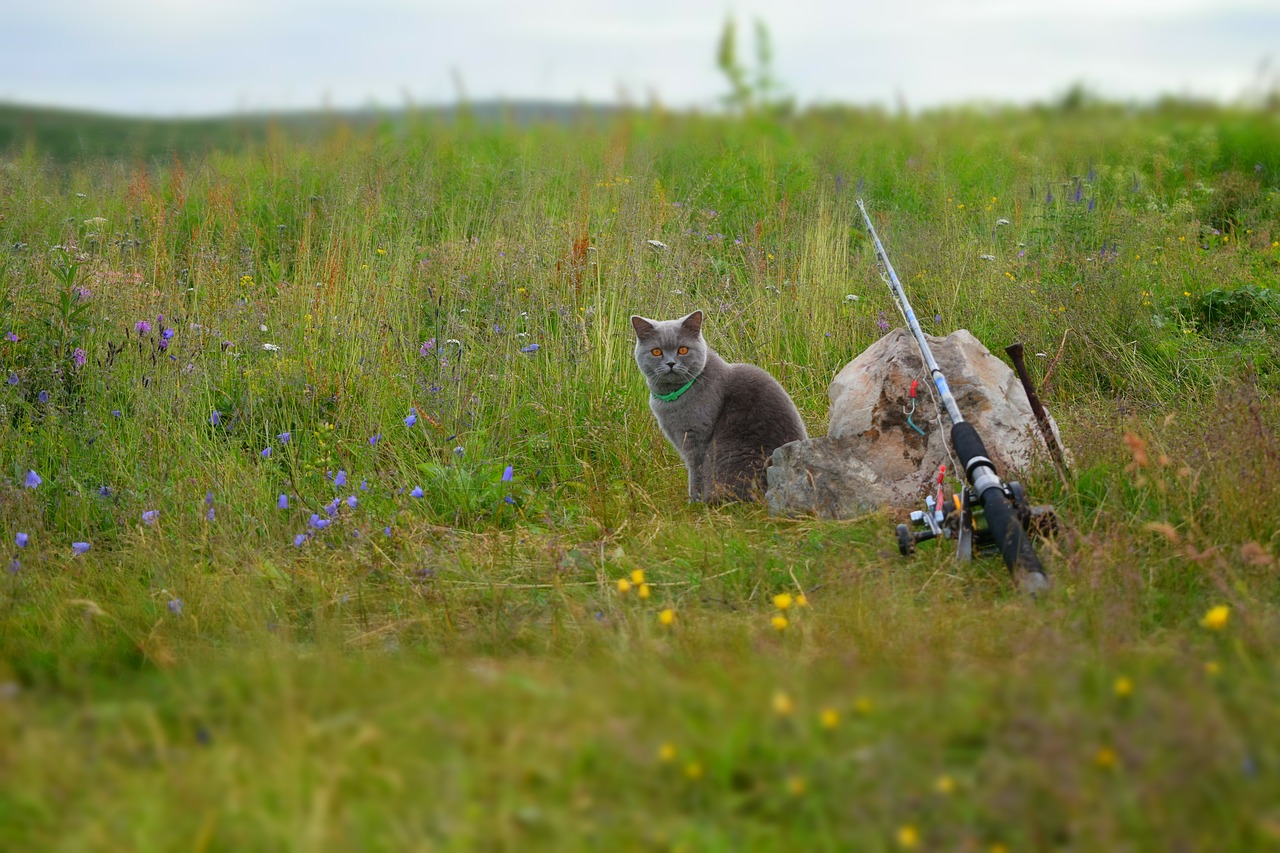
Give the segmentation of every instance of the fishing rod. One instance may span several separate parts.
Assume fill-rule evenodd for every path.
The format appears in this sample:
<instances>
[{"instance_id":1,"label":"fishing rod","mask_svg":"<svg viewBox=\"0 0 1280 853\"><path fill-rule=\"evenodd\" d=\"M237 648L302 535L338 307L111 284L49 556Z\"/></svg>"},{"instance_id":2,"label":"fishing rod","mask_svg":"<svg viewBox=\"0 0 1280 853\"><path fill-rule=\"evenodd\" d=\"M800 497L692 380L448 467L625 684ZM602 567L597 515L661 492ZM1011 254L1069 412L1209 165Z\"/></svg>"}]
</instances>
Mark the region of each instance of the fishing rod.
<instances>
[{"instance_id":1,"label":"fishing rod","mask_svg":"<svg viewBox=\"0 0 1280 853\"><path fill-rule=\"evenodd\" d=\"M1026 590L1034 593L1048 588L1047 576L1025 528L1026 511L1019 511L1026 501L1020 486L1002 482L977 431L964 418L918 322L899 279L877 234L863 202L859 197L856 204L862 214L879 263L886 275L886 280L916 342L952 425L950 440L969 484L961 503L974 502L981 505L987 527L1011 574ZM927 534L929 538L936 534L937 524L929 524L935 531ZM900 524L899 529L900 546L903 541Z\"/></svg>"}]
</instances>

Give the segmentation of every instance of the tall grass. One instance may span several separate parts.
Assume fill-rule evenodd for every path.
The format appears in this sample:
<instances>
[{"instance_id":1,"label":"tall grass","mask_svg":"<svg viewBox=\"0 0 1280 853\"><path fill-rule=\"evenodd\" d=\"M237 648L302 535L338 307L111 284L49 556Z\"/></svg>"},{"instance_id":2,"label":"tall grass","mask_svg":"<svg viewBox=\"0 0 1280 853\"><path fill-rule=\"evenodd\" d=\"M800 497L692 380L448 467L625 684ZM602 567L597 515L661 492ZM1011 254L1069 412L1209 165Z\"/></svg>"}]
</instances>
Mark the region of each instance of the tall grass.
<instances>
[{"instance_id":1,"label":"tall grass","mask_svg":"<svg viewBox=\"0 0 1280 853\"><path fill-rule=\"evenodd\" d=\"M301 145L278 133L250 149L148 162L87 160L59 166L28 146L0 165L0 335L0 472L0 532L15 564L0 580L1 828L20 847L595 847L1254 848L1275 841L1278 741L1265 716L1276 701L1277 318L1269 298L1280 266L1277 130L1265 115L1168 110L1134 115L1105 107L1079 112L944 113L914 118L845 111L805 114L786 124L637 112L608 123L528 127L422 121L385 133L343 133ZM930 333L968 327L992 349L1022 339L1077 465L1070 493L1047 468L1025 478L1033 499L1057 503L1064 531L1043 547L1056 590L1045 602L1020 601L999 564L956 565L943 547L902 562L891 543L892 513L845 523L768 518L759 506L687 507L680 464L654 427L631 355L629 314L671 318L702 307L708 339L725 357L764 365L790 390L813 434L825 431L827 382L896 319L855 215L861 193ZM1245 295L1255 310L1205 312L1216 292ZM616 583L642 570L647 598ZM782 591L807 598L782 613L771 600ZM1226 625L1199 622L1214 605L1230 608Z\"/></svg>"}]
</instances>

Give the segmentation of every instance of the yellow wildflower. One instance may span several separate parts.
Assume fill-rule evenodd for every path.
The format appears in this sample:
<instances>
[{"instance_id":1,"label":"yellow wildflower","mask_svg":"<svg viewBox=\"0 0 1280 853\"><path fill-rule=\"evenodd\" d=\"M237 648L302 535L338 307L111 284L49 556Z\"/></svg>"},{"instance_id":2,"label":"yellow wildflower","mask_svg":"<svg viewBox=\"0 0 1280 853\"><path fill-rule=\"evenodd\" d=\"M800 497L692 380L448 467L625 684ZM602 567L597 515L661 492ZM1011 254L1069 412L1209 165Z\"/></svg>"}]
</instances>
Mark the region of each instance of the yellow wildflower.
<instances>
[{"instance_id":1,"label":"yellow wildflower","mask_svg":"<svg viewBox=\"0 0 1280 853\"><path fill-rule=\"evenodd\" d=\"M795 597L795 602L796 607L801 608L807 607L808 603L807 598L802 592Z\"/></svg>"},{"instance_id":2,"label":"yellow wildflower","mask_svg":"<svg viewBox=\"0 0 1280 853\"><path fill-rule=\"evenodd\" d=\"M954 791L956 786L954 779L948 775L944 774L936 779L934 788L937 792L945 796L951 795Z\"/></svg>"},{"instance_id":3,"label":"yellow wildflower","mask_svg":"<svg viewBox=\"0 0 1280 853\"><path fill-rule=\"evenodd\" d=\"M1221 666L1219 662L1215 661L1207 661L1204 665L1204 672L1210 677L1217 677L1221 672Z\"/></svg>"},{"instance_id":4,"label":"yellow wildflower","mask_svg":"<svg viewBox=\"0 0 1280 853\"><path fill-rule=\"evenodd\" d=\"M829 730L835 729L839 724L839 714L836 709L828 707L823 709L820 713L819 720L822 727Z\"/></svg>"},{"instance_id":5,"label":"yellow wildflower","mask_svg":"<svg viewBox=\"0 0 1280 853\"><path fill-rule=\"evenodd\" d=\"M694 761L687 763L684 769L685 774L689 779L694 780L700 779L705 773L704 767L700 762Z\"/></svg>"},{"instance_id":6,"label":"yellow wildflower","mask_svg":"<svg viewBox=\"0 0 1280 853\"><path fill-rule=\"evenodd\" d=\"M630 577L632 583L636 585L644 584L645 580L645 572L641 569L636 569L631 572Z\"/></svg>"},{"instance_id":7,"label":"yellow wildflower","mask_svg":"<svg viewBox=\"0 0 1280 853\"><path fill-rule=\"evenodd\" d=\"M790 716L794 711L794 703L790 696L785 692L780 690L775 693L772 700L772 705L774 712L781 716Z\"/></svg>"},{"instance_id":8,"label":"yellow wildflower","mask_svg":"<svg viewBox=\"0 0 1280 853\"><path fill-rule=\"evenodd\" d=\"M658 618L660 623L665 626L672 626L676 618L674 610L670 608L666 608L659 613Z\"/></svg>"},{"instance_id":9,"label":"yellow wildflower","mask_svg":"<svg viewBox=\"0 0 1280 853\"><path fill-rule=\"evenodd\" d=\"M643 600L650 598L651 592L650 586L646 583L641 583L638 588L638 597Z\"/></svg>"},{"instance_id":10,"label":"yellow wildflower","mask_svg":"<svg viewBox=\"0 0 1280 853\"><path fill-rule=\"evenodd\" d=\"M672 742L664 742L660 747L658 751L658 757L661 762L666 763L671 763L677 758L677 748Z\"/></svg>"},{"instance_id":11,"label":"yellow wildflower","mask_svg":"<svg viewBox=\"0 0 1280 853\"><path fill-rule=\"evenodd\" d=\"M772 597L773 605L780 610L787 610L793 604L793 597L788 593L780 593Z\"/></svg>"},{"instance_id":12,"label":"yellow wildflower","mask_svg":"<svg viewBox=\"0 0 1280 853\"><path fill-rule=\"evenodd\" d=\"M1127 698L1133 693L1133 683L1130 678L1123 676L1119 676L1114 680L1113 689L1116 696L1122 698Z\"/></svg>"},{"instance_id":13,"label":"yellow wildflower","mask_svg":"<svg viewBox=\"0 0 1280 853\"><path fill-rule=\"evenodd\" d=\"M1109 769L1114 768L1118 760L1116 753L1109 747L1103 746L1098 749L1094 759L1097 766L1103 769Z\"/></svg>"},{"instance_id":14,"label":"yellow wildflower","mask_svg":"<svg viewBox=\"0 0 1280 853\"><path fill-rule=\"evenodd\" d=\"M772 627L779 632L785 631L789 624L787 618L781 614L776 614L771 621Z\"/></svg>"},{"instance_id":15,"label":"yellow wildflower","mask_svg":"<svg viewBox=\"0 0 1280 853\"><path fill-rule=\"evenodd\" d=\"M386 249L382 247L378 247L376 251L378 255L384 255L388 252L387 251Z\"/></svg>"},{"instance_id":16,"label":"yellow wildflower","mask_svg":"<svg viewBox=\"0 0 1280 853\"><path fill-rule=\"evenodd\" d=\"M857 714L865 716L870 714L874 708L874 704L871 699L864 697L859 697L854 704L854 710Z\"/></svg>"},{"instance_id":17,"label":"yellow wildflower","mask_svg":"<svg viewBox=\"0 0 1280 853\"><path fill-rule=\"evenodd\" d=\"M622 578L617 580L617 588L618 592L624 594L630 591L632 587L630 581L625 578Z\"/></svg>"},{"instance_id":18,"label":"yellow wildflower","mask_svg":"<svg viewBox=\"0 0 1280 853\"><path fill-rule=\"evenodd\" d=\"M1230 614L1230 608L1226 605L1216 605L1209 610L1202 618L1200 624L1204 627L1210 630L1219 631L1226 627Z\"/></svg>"},{"instance_id":19,"label":"yellow wildflower","mask_svg":"<svg viewBox=\"0 0 1280 853\"><path fill-rule=\"evenodd\" d=\"M919 846L920 840L918 830L912 825L908 824L901 827L897 830L896 836L899 846L905 849L913 849Z\"/></svg>"}]
</instances>

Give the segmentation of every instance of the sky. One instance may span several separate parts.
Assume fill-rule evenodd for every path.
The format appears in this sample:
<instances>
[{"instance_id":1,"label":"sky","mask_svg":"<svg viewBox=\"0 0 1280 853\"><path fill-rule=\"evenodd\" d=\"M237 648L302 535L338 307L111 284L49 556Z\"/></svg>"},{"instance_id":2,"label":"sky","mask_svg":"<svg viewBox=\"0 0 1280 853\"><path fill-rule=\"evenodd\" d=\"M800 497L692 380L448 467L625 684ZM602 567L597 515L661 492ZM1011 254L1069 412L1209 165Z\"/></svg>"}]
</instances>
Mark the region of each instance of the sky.
<instances>
[{"instance_id":1,"label":"sky","mask_svg":"<svg viewBox=\"0 0 1280 853\"><path fill-rule=\"evenodd\" d=\"M717 43L727 17L736 18L743 61L754 62L754 21L762 20L772 37L774 74L800 105L843 103L919 109L960 102L1021 103L1051 100L1078 83L1109 99L1147 101L1166 94L1233 100L1280 88L1280 0L794 0L733 3L692 0L364 0L44 0L11 5L0 18L0 101L81 108L136 115L196 116L248 111L446 104L458 101L538 99L645 104L655 100L671 108L714 108L728 87L714 60Z\"/></svg>"}]
</instances>

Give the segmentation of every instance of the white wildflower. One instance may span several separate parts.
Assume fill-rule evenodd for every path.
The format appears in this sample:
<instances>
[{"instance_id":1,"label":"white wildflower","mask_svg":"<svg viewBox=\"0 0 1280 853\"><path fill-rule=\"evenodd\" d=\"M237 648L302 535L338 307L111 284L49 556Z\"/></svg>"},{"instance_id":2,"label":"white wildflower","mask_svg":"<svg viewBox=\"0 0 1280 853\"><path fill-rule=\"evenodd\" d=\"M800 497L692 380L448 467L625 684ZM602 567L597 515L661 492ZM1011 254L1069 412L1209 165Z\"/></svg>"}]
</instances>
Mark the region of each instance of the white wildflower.
<instances>
[{"instance_id":1,"label":"white wildflower","mask_svg":"<svg viewBox=\"0 0 1280 853\"><path fill-rule=\"evenodd\" d=\"M665 250L669 248L666 244L658 240L654 239L649 239L651 240L647 240L647 244L652 247L656 249Z\"/></svg>"},{"instance_id":2,"label":"white wildflower","mask_svg":"<svg viewBox=\"0 0 1280 853\"><path fill-rule=\"evenodd\" d=\"M281 349L279 346L271 343L262 343L262 349L266 351L273 352L277 352Z\"/></svg>"},{"instance_id":3,"label":"white wildflower","mask_svg":"<svg viewBox=\"0 0 1280 853\"><path fill-rule=\"evenodd\" d=\"M1000 218L996 221L997 226L1006 226L1010 225L1010 220L1004 218Z\"/></svg>"}]
</instances>

